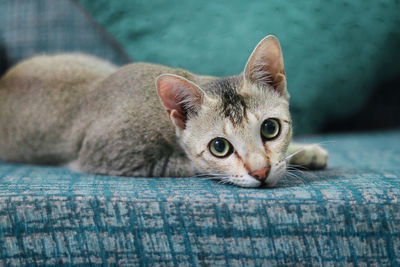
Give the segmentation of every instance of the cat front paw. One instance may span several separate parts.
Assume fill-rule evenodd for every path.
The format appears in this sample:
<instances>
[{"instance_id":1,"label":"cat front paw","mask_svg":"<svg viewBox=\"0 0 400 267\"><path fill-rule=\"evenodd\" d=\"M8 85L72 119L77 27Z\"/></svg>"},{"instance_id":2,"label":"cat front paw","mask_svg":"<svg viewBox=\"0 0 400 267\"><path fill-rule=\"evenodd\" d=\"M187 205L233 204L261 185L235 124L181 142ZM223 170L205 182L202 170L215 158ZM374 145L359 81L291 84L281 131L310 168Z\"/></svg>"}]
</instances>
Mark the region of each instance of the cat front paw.
<instances>
[{"instance_id":1,"label":"cat front paw","mask_svg":"<svg viewBox=\"0 0 400 267\"><path fill-rule=\"evenodd\" d=\"M309 145L305 145L300 148L301 151L292 157L290 161L290 164L297 165L299 165L308 169L314 170L323 169L327 167L328 161L328 151L323 148L319 145L315 144L311 144Z\"/></svg>"}]
</instances>

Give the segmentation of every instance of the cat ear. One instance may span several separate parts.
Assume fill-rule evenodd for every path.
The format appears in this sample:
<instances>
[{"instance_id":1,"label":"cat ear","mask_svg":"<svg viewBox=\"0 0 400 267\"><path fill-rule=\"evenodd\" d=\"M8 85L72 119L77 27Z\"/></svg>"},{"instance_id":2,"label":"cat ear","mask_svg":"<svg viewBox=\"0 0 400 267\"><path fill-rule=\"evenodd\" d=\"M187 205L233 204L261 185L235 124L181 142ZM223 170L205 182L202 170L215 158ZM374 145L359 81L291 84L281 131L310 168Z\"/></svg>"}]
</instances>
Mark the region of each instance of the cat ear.
<instances>
[{"instance_id":1,"label":"cat ear","mask_svg":"<svg viewBox=\"0 0 400 267\"><path fill-rule=\"evenodd\" d=\"M288 94L286 90L286 80L284 68L283 58L280 45L278 40L274 35L269 35L262 39L254 50L249 58L244 71L244 75L245 81L251 84L254 84L260 87L271 87L283 96L288 97Z\"/></svg>"},{"instance_id":2,"label":"cat ear","mask_svg":"<svg viewBox=\"0 0 400 267\"><path fill-rule=\"evenodd\" d=\"M160 75L156 80L157 91L163 105L168 113L172 122L181 129L185 129L187 120L189 115L195 113L200 110L204 95L203 91L194 83L180 76L169 74Z\"/></svg>"}]
</instances>

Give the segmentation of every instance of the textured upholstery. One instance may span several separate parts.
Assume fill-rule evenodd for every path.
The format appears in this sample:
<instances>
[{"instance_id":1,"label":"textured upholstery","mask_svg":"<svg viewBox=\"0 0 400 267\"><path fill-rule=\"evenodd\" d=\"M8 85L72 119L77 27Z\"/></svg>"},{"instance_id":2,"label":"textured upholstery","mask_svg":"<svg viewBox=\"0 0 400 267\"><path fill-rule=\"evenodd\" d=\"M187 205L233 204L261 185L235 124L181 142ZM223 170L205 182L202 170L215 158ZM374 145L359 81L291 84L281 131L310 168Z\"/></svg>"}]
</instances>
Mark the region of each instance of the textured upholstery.
<instances>
[{"instance_id":1,"label":"textured upholstery","mask_svg":"<svg viewBox=\"0 0 400 267\"><path fill-rule=\"evenodd\" d=\"M0 265L45 264L104 264L108 263L169 266L210 265L252 266L289 264L338 266L354 264L361 265L395 266L400 264L400 131L382 133L350 135L332 135L303 139L308 142L323 142L330 153L330 168L324 171L297 173L286 178L275 188L245 189L198 178L128 178L106 177L74 173L62 168L0 163Z\"/></svg>"},{"instance_id":2,"label":"textured upholstery","mask_svg":"<svg viewBox=\"0 0 400 267\"><path fill-rule=\"evenodd\" d=\"M379 1L372 0L298 1L286 1L262 0L246 1L234 0L204 1L154 0L150 1L128 0L113 1L103 0L79 0L93 15L124 47L136 61L158 62L166 65L183 67L197 73L221 76L232 75L241 72L253 48L261 38L268 34L274 34L280 39L283 50L296 134L311 133L320 130L334 121L342 119L359 110L372 96L374 90L383 91L382 85L400 78L400 55L399 51L400 43L400 2L395 0ZM400 99L400 94L397 86L388 97L395 95ZM381 103L371 101L370 111ZM379 118L378 122L388 118Z\"/></svg>"},{"instance_id":3,"label":"textured upholstery","mask_svg":"<svg viewBox=\"0 0 400 267\"><path fill-rule=\"evenodd\" d=\"M200 178L128 178L99 176L74 173L60 167L22 165L0 162L0 266L71 265L210 266L322 265L333 266L400 266L400 130L390 132L347 135L331 135L306 138L304 142L322 142L330 152L330 166L328 170L316 172L294 172L281 181L276 188L244 189ZM398 73L398 65L387 63L399 61L398 1L363 1L362 7L356 4L361 1L296 2L273 1L245 2L229 1L229 5L215 2L178 1L129 1L93 1L81 0L107 29L119 40L135 59L186 67L196 72L223 75L239 72L255 42L267 33L275 33L281 40L284 50L297 133L314 131L321 126L321 118L332 120L357 108L369 95L374 85ZM74 0L2 0L0 4L0 44L4 43L10 63L41 52L79 51L94 54L118 64L125 64L129 59L119 47ZM396 112L374 114L372 108L380 102L378 96L368 108L368 118L398 116ZM0 55L0 69L5 64ZM396 99L390 92L389 97Z\"/></svg>"},{"instance_id":4,"label":"textured upholstery","mask_svg":"<svg viewBox=\"0 0 400 267\"><path fill-rule=\"evenodd\" d=\"M130 61L128 57L115 41L98 26L80 5L68 0L20 0L16 1L8 0L0 1L0 46L5 46L8 59L10 64L14 64L21 60L36 54L45 53L76 52L86 53L98 56L111 61L117 64L125 64Z\"/></svg>"}]
</instances>

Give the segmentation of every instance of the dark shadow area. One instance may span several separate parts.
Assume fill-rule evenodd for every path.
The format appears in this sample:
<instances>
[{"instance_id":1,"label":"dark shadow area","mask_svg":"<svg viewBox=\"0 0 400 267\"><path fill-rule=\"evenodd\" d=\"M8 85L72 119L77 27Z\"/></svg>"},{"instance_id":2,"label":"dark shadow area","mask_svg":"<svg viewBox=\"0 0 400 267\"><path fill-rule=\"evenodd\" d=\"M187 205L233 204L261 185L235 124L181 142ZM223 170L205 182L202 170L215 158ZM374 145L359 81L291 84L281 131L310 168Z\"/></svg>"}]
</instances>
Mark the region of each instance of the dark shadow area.
<instances>
[{"instance_id":1,"label":"dark shadow area","mask_svg":"<svg viewBox=\"0 0 400 267\"><path fill-rule=\"evenodd\" d=\"M5 73L9 65L7 57L6 50L2 44L0 42L0 77Z\"/></svg>"},{"instance_id":2,"label":"dark shadow area","mask_svg":"<svg viewBox=\"0 0 400 267\"><path fill-rule=\"evenodd\" d=\"M338 120L332 120L323 130L323 132L339 132L360 131L383 130L396 128L400 128L400 79L395 79L395 80L384 82L377 88L367 102L360 111L349 116Z\"/></svg>"},{"instance_id":3,"label":"dark shadow area","mask_svg":"<svg viewBox=\"0 0 400 267\"><path fill-rule=\"evenodd\" d=\"M386 53L385 47L400 47L400 32L394 28L385 41L379 54L374 56L376 70L374 79L375 81L373 93L359 111L342 118L327 118L329 121L323 129L323 133L330 132L368 131L393 129L394 128L400 128L400 74L398 69L398 65L400 60L400 52L393 53L389 57ZM348 92L350 97L353 92ZM341 109L340 104L337 108Z\"/></svg>"}]
</instances>

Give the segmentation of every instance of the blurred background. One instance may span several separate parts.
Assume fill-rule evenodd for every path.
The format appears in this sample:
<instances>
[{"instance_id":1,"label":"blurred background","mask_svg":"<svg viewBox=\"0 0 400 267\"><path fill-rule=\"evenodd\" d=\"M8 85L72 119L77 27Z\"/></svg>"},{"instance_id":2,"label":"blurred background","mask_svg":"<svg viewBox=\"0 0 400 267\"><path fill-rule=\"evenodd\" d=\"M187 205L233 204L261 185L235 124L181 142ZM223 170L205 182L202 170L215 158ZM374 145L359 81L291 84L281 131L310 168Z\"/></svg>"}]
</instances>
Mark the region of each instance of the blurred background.
<instances>
[{"instance_id":1,"label":"blurred background","mask_svg":"<svg viewBox=\"0 0 400 267\"><path fill-rule=\"evenodd\" d=\"M184 68L199 74L226 76L240 73L254 47L265 35L274 34L279 38L283 51L294 124L294 132L298 135L333 132L365 131L400 128L400 0L274 1L243 1L235 0L207 1L121 0L117 1L99 0L94 1L86 0L73 1L67 0L2 0L0 4L0 72L24 58L40 53L79 51L96 55L122 65L130 62L143 61Z\"/></svg>"}]
</instances>

